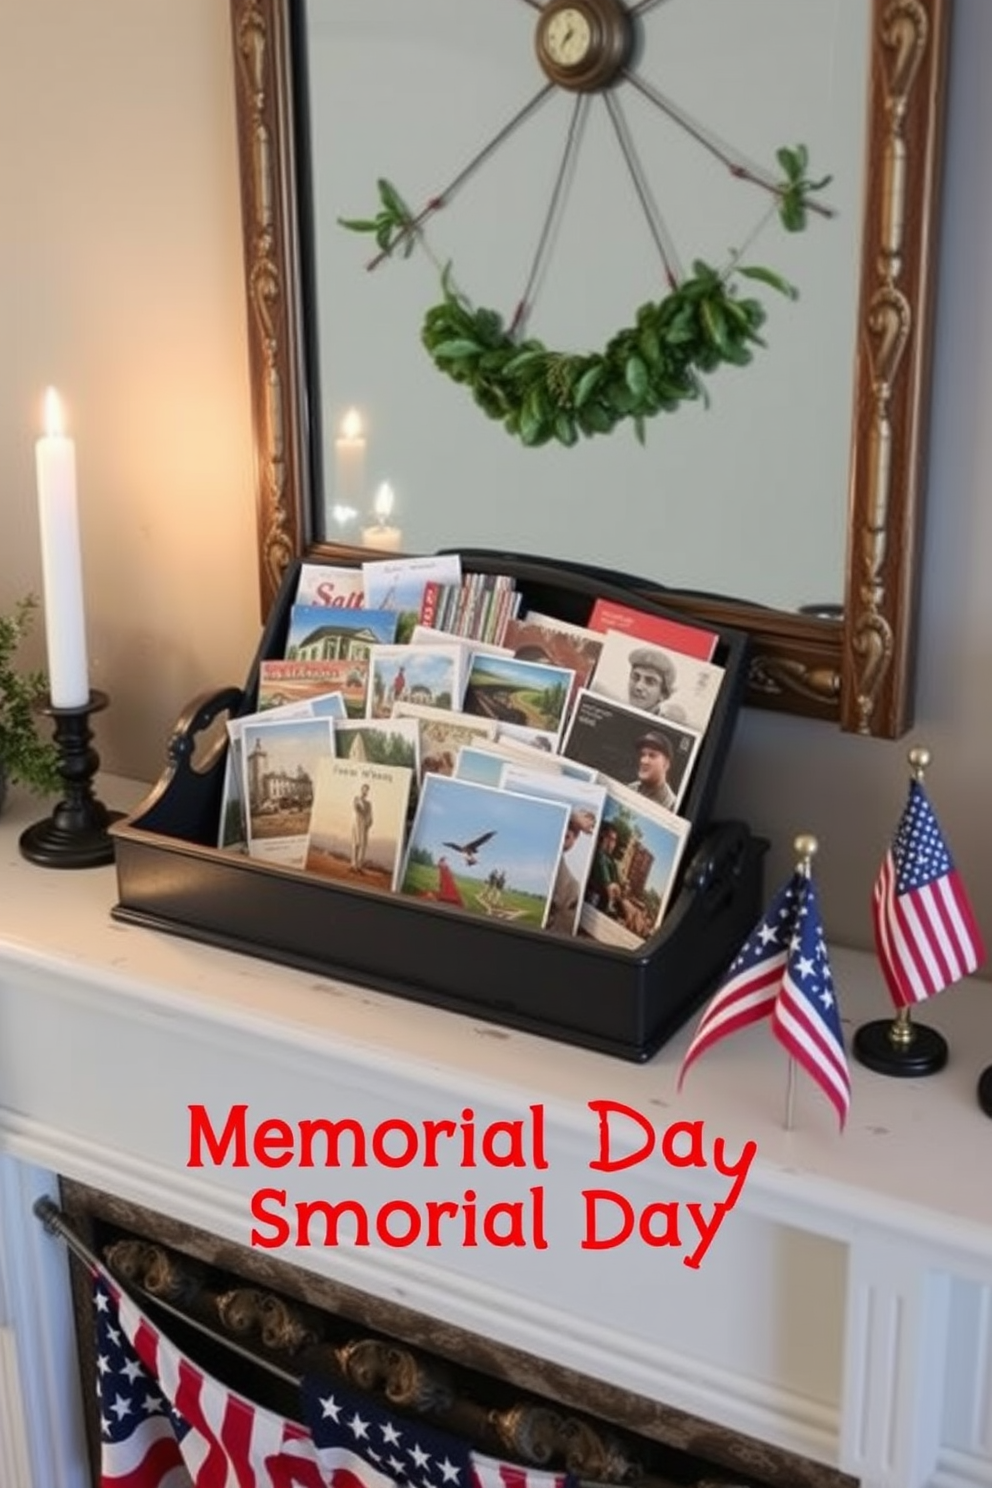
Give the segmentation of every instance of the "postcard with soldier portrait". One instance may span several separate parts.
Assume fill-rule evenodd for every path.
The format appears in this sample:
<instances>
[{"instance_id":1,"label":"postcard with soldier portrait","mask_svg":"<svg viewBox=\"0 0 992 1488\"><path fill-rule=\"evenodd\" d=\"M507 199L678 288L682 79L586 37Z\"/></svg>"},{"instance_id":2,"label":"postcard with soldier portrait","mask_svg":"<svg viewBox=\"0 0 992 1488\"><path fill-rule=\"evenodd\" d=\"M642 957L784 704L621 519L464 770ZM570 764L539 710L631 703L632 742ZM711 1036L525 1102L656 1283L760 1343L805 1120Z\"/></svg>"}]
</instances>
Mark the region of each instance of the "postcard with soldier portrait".
<instances>
[{"instance_id":1,"label":"postcard with soldier portrait","mask_svg":"<svg viewBox=\"0 0 992 1488\"><path fill-rule=\"evenodd\" d=\"M671 811L677 811L687 791L701 736L680 724L661 719L585 689L580 693L562 745L563 755L592 766L611 781L624 785Z\"/></svg>"},{"instance_id":2,"label":"postcard with soldier portrait","mask_svg":"<svg viewBox=\"0 0 992 1488\"><path fill-rule=\"evenodd\" d=\"M591 691L630 705L654 716L682 724L700 734L705 731L717 699L724 674L724 667L653 644L646 643L625 633L611 631L604 634L600 657L589 685Z\"/></svg>"}]
</instances>

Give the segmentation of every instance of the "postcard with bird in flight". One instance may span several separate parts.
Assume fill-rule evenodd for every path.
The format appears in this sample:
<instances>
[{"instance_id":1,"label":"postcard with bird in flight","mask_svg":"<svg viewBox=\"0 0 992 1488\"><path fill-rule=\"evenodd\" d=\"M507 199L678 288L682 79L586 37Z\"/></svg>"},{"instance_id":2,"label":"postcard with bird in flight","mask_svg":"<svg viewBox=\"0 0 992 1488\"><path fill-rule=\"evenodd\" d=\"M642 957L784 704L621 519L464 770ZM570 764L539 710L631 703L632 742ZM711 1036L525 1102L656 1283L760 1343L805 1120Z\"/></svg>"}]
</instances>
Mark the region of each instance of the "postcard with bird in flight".
<instances>
[{"instance_id":1,"label":"postcard with bird in flight","mask_svg":"<svg viewBox=\"0 0 992 1488\"><path fill-rule=\"evenodd\" d=\"M338 758L321 760L317 768L305 864L306 870L340 882L387 892L394 889L403 846L413 771L406 766L389 766Z\"/></svg>"},{"instance_id":2,"label":"postcard with bird in flight","mask_svg":"<svg viewBox=\"0 0 992 1488\"><path fill-rule=\"evenodd\" d=\"M424 779L400 880L401 893L458 908L477 916L542 929L546 922L570 813L565 802L537 799L439 775L430 775Z\"/></svg>"}]
</instances>

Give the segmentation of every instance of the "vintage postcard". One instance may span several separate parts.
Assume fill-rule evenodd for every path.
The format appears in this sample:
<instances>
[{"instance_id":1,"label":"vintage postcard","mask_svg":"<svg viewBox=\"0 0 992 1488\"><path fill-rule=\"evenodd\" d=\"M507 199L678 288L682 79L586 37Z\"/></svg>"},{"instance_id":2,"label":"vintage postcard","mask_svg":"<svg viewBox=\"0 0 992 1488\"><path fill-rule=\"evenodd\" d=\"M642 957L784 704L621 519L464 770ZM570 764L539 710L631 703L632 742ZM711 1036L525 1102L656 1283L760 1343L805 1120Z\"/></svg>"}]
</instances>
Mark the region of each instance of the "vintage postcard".
<instances>
[{"instance_id":1,"label":"vintage postcard","mask_svg":"<svg viewBox=\"0 0 992 1488\"><path fill-rule=\"evenodd\" d=\"M586 888L581 917L581 930L595 940L630 949L638 948L658 929L668 906L690 827L689 822L647 801L643 796L621 787L609 787Z\"/></svg>"},{"instance_id":2,"label":"vintage postcard","mask_svg":"<svg viewBox=\"0 0 992 1488\"><path fill-rule=\"evenodd\" d=\"M462 745L458 751L452 778L490 786L496 788L500 788L502 772L507 763L505 756L477 745Z\"/></svg>"},{"instance_id":3,"label":"vintage postcard","mask_svg":"<svg viewBox=\"0 0 992 1488\"><path fill-rule=\"evenodd\" d=\"M562 855L556 874L545 928L567 936L577 934L585 887L591 867L606 799L606 790L602 785L585 783L539 771L527 770L515 765L508 765L503 768L499 782L500 788L520 794L565 802L569 809Z\"/></svg>"},{"instance_id":4,"label":"vintage postcard","mask_svg":"<svg viewBox=\"0 0 992 1488\"><path fill-rule=\"evenodd\" d=\"M562 745L563 754L595 768L611 781L627 786L656 803L674 812L685 795L700 742L699 734L667 720L662 720L584 689L579 696Z\"/></svg>"},{"instance_id":5,"label":"vintage postcard","mask_svg":"<svg viewBox=\"0 0 992 1488\"><path fill-rule=\"evenodd\" d=\"M367 700L367 716L371 718L390 718L396 703L411 703L453 711L460 708L463 685L463 658L459 646L448 644L420 645L376 646L370 651L370 667Z\"/></svg>"},{"instance_id":6,"label":"vintage postcard","mask_svg":"<svg viewBox=\"0 0 992 1488\"><path fill-rule=\"evenodd\" d=\"M329 719L285 718L274 720L246 721L242 730L243 793L246 805L248 850L251 857L301 869L305 862L316 773L319 761L334 758L333 723Z\"/></svg>"},{"instance_id":7,"label":"vintage postcard","mask_svg":"<svg viewBox=\"0 0 992 1488\"><path fill-rule=\"evenodd\" d=\"M309 706L312 716L330 718L334 720L347 720L347 709L344 694L339 690L317 695L309 700Z\"/></svg>"},{"instance_id":8,"label":"vintage postcard","mask_svg":"<svg viewBox=\"0 0 992 1488\"><path fill-rule=\"evenodd\" d=\"M545 662L574 671L572 696L589 683L598 662L603 642L602 636L584 628L557 621L541 613L529 612L524 617L508 621L504 635L504 642L519 659Z\"/></svg>"},{"instance_id":9,"label":"vintage postcard","mask_svg":"<svg viewBox=\"0 0 992 1488\"><path fill-rule=\"evenodd\" d=\"M496 725L493 720L478 718L463 713L400 702L394 706L393 718L412 718L417 720L420 733L420 758L421 776L436 773L448 776L453 775L459 747L486 739L493 740L496 735Z\"/></svg>"},{"instance_id":10,"label":"vintage postcard","mask_svg":"<svg viewBox=\"0 0 992 1488\"><path fill-rule=\"evenodd\" d=\"M627 606L599 598L595 603L588 623L591 630L602 633L615 631L707 661L712 660L719 642L719 635L710 629L650 614L631 606Z\"/></svg>"},{"instance_id":11,"label":"vintage postcard","mask_svg":"<svg viewBox=\"0 0 992 1488\"><path fill-rule=\"evenodd\" d=\"M441 585L460 584L462 575L461 558L456 554L365 561L362 565L365 604L369 608L391 611L399 616L395 641L403 643L407 642L414 626L420 621L424 589L430 581Z\"/></svg>"},{"instance_id":12,"label":"vintage postcard","mask_svg":"<svg viewBox=\"0 0 992 1488\"><path fill-rule=\"evenodd\" d=\"M394 890L402 853L413 773L410 768L397 765L381 765L350 759L320 760L314 782L314 797L305 862L306 870L334 880L386 892Z\"/></svg>"},{"instance_id":13,"label":"vintage postcard","mask_svg":"<svg viewBox=\"0 0 992 1488\"><path fill-rule=\"evenodd\" d=\"M433 774L424 779L400 883L402 893L467 910L474 915L542 928L546 921L570 811L564 803L523 796Z\"/></svg>"},{"instance_id":14,"label":"vintage postcard","mask_svg":"<svg viewBox=\"0 0 992 1488\"><path fill-rule=\"evenodd\" d=\"M262 717L270 721L277 718L297 718L314 716L310 702L305 700L268 710L265 714L255 713L227 719L228 746L223 784L218 837L218 847L244 852L248 851L247 820L245 802L242 745L242 733L246 723L258 721Z\"/></svg>"},{"instance_id":15,"label":"vintage postcard","mask_svg":"<svg viewBox=\"0 0 992 1488\"><path fill-rule=\"evenodd\" d=\"M533 743L507 737L501 730L494 739L481 739L468 747L480 753L484 752L491 755L502 763L514 763L524 768L595 783L598 779L598 772L595 768L567 758L544 747L536 747Z\"/></svg>"},{"instance_id":16,"label":"vintage postcard","mask_svg":"<svg viewBox=\"0 0 992 1488\"><path fill-rule=\"evenodd\" d=\"M338 692L342 695L348 717L365 717L368 662L367 657L348 660L321 661L266 660L260 661L257 701L258 711L265 711L289 703L326 696L330 692Z\"/></svg>"},{"instance_id":17,"label":"vintage postcard","mask_svg":"<svg viewBox=\"0 0 992 1488\"><path fill-rule=\"evenodd\" d=\"M335 724L334 739L336 757L355 762L402 766L411 769L419 779L419 726L416 720L394 718L385 720L353 720Z\"/></svg>"},{"instance_id":18,"label":"vintage postcard","mask_svg":"<svg viewBox=\"0 0 992 1488\"><path fill-rule=\"evenodd\" d=\"M295 605L291 607L284 659L311 662L366 659L371 645L394 642L398 617L389 611L368 609L339 609L309 605Z\"/></svg>"},{"instance_id":19,"label":"vintage postcard","mask_svg":"<svg viewBox=\"0 0 992 1488\"><path fill-rule=\"evenodd\" d=\"M302 563L295 598L295 604L339 608L362 608L364 604L364 579L360 568L307 563Z\"/></svg>"},{"instance_id":20,"label":"vintage postcard","mask_svg":"<svg viewBox=\"0 0 992 1488\"><path fill-rule=\"evenodd\" d=\"M700 733L705 731L717 699L725 671L721 666L641 641L625 633L611 631L604 635L600 658L589 685L591 691L628 704L654 716L680 723Z\"/></svg>"},{"instance_id":21,"label":"vintage postcard","mask_svg":"<svg viewBox=\"0 0 992 1488\"><path fill-rule=\"evenodd\" d=\"M553 747L559 737L570 696L574 674L570 669L478 651L471 657L465 688L463 707L466 712L495 720L498 724L535 731L551 737Z\"/></svg>"}]
</instances>

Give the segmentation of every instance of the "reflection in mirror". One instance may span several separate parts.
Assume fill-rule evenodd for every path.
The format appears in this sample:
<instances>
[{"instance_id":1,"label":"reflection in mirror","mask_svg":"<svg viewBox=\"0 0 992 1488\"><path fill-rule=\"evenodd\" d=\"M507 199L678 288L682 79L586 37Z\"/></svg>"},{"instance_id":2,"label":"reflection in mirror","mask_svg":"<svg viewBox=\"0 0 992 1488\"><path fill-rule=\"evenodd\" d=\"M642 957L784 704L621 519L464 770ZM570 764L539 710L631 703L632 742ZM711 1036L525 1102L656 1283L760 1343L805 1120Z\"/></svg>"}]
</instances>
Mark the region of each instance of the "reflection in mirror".
<instances>
[{"instance_id":1,"label":"reflection in mirror","mask_svg":"<svg viewBox=\"0 0 992 1488\"><path fill-rule=\"evenodd\" d=\"M534 48L535 12L522 3L419 0L396 25L397 0L307 0L305 57L311 151L316 383L312 430L323 459L322 537L359 542L379 481L388 479L396 496L394 529L415 552L466 544L533 551L649 575L676 588L715 590L791 611L810 601L843 601L845 506L861 214L867 15L863 5L820 0L782 6L782 0L672 0L639 18L637 81L652 79L647 99L633 81L593 95L546 89ZM425 309L442 299L438 265L451 265L451 277L473 306L496 306L505 326L524 298L531 308L520 333L562 350L601 350L648 299L664 298L668 272L684 281L695 259L724 268L730 246L801 287L796 304L752 281L737 279L740 294L766 306L765 340L746 371L724 369L705 379L708 397L646 421L642 447L630 418L569 448L556 441L529 449L430 363L420 337ZM765 181L781 179L775 151L799 139L808 147L813 178L830 170L830 222L811 213L807 232L785 233ZM413 253L380 257L373 239L342 230L341 217L375 218L381 176L395 184L413 211L442 194ZM354 441L341 440L342 422L357 405L364 419L365 488L354 516ZM537 97L535 110L499 140L504 124ZM808 57L802 67L782 68L779 47Z\"/></svg>"},{"instance_id":2,"label":"reflection in mirror","mask_svg":"<svg viewBox=\"0 0 992 1488\"><path fill-rule=\"evenodd\" d=\"M909 723L916 528L930 314L930 255L949 4L940 0L707 0L707 5L643 5L643 35L631 65L732 152L767 167L781 144L809 144L812 175L830 172L832 217L792 236L768 220L767 203L641 93L621 85L622 116L593 97L554 220L529 332L562 349L601 348L659 282L657 246L637 198L630 161L665 180L665 222L682 270L698 255L722 266L730 247L746 244L744 261L772 265L801 288L795 304L760 286L768 343L747 369L724 368L709 378L710 409L693 404L646 421L643 449L628 424L571 448L525 449L432 366L418 339L424 309L439 299L437 266L422 248L367 275L368 242L340 229L337 217L374 215L377 176L390 176L415 208L444 188L497 127L542 87L532 42L537 5L424 0L414 8L388 0L233 0L259 493L262 599L268 601L289 558L306 549L477 547L547 553L638 573L671 604L752 633L751 700L891 737ZM520 298L553 195L572 100L555 88L431 224L427 245L474 302L506 308ZM627 122L633 147L617 168L617 117ZM705 46L715 13L728 48ZM710 70L700 82L695 58L705 53ZM806 603L836 608L800 615Z\"/></svg>"}]
</instances>

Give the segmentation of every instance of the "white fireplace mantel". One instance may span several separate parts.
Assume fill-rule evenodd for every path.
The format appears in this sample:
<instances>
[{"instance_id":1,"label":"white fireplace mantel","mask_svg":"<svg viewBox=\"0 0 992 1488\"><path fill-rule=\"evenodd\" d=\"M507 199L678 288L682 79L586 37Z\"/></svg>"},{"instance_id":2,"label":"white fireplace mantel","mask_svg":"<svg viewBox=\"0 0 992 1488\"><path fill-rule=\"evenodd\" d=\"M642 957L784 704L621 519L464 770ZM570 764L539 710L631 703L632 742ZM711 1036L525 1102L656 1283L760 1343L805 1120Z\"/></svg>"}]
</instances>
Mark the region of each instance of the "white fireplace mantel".
<instances>
[{"instance_id":1,"label":"white fireplace mantel","mask_svg":"<svg viewBox=\"0 0 992 1488\"><path fill-rule=\"evenodd\" d=\"M114 870L47 871L20 859L16 838L38 809L17 796L0 822L0 1488L80 1488L87 1482L71 1354L65 1254L31 1216L30 1202L62 1173L248 1244L251 1194L262 1186L287 1190L287 1200L357 1198L373 1212L388 1199L461 1198L470 1185L482 1206L544 1190L547 1248L353 1246L285 1248L284 1259L840 1468L874 1488L992 1487L992 1125L975 1104L975 1081L992 1056L990 988L978 981L953 989L924 1010L952 1047L949 1068L931 1079L895 1082L853 1065L853 1113L843 1137L823 1096L800 1075L792 1130L784 1129L785 1057L763 1029L751 1029L701 1059L678 1094L675 1081L688 1030L640 1067L360 988L112 921ZM218 1125L236 1103L248 1103L250 1121L355 1116L370 1130L387 1118L456 1120L471 1106L477 1125L545 1113L547 1169L324 1169L189 1169L189 1105L204 1104ZM670 1123L702 1121L706 1155L720 1136L732 1161L750 1139L758 1146L745 1186L697 1270L682 1264L696 1237L684 1205L695 1201L707 1216L731 1183L710 1168L674 1168L659 1155L612 1175L595 1171L598 1100L633 1106L662 1133ZM679 1201L681 1249L652 1247L636 1237L611 1250L581 1249L586 1189L613 1188L635 1208ZM832 947L832 963L848 1030L891 1012L872 958ZM140 793L126 782L101 781L104 800L130 806Z\"/></svg>"}]
</instances>

